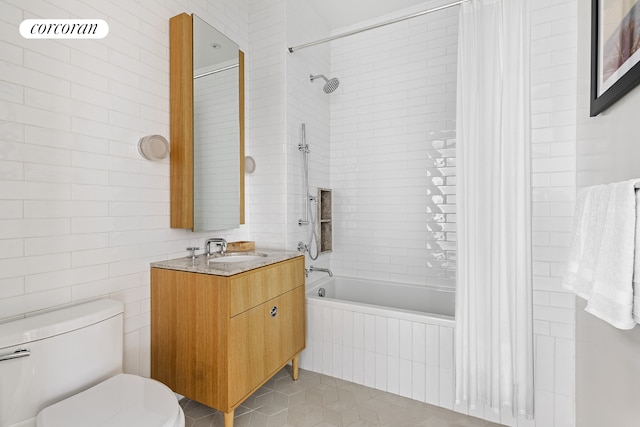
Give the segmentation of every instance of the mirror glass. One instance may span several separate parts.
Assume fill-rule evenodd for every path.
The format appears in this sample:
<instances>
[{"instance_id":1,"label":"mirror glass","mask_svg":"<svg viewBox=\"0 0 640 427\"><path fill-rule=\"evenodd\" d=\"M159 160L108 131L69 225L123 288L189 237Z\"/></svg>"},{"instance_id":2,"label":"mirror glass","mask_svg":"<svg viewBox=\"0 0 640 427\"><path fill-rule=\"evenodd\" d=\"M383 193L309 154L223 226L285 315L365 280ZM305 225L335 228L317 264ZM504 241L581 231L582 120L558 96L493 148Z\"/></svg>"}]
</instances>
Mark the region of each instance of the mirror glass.
<instances>
[{"instance_id":1,"label":"mirror glass","mask_svg":"<svg viewBox=\"0 0 640 427\"><path fill-rule=\"evenodd\" d=\"M193 14L193 30L194 150L194 231L207 231L240 227L240 122L239 111L240 107L239 92L239 46L200 18Z\"/></svg>"}]
</instances>

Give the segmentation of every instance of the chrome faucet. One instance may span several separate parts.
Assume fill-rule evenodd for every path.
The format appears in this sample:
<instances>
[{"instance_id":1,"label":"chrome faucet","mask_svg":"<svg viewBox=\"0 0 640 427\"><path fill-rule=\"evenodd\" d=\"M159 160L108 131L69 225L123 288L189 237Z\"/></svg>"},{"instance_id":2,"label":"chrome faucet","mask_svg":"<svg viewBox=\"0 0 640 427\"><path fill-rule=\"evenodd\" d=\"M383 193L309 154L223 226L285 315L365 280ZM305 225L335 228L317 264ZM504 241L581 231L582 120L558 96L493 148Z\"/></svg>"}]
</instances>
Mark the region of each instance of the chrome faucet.
<instances>
[{"instance_id":1,"label":"chrome faucet","mask_svg":"<svg viewBox=\"0 0 640 427\"><path fill-rule=\"evenodd\" d=\"M308 273L313 272L313 271L326 272L331 278L333 275L333 274L331 270L327 268L323 268L315 267L312 265L311 265L308 270ZM307 278L308 276L308 274L307 273Z\"/></svg>"},{"instance_id":2,"label":"chrome faucet","mask_svg":"<svg viewBox=\"0 0 640 427\"><path fill-rule=\"evenodd\" d=\"M220 246L220 250L219 253L223 255L225 254L227 247L227 243L226 239L222 238L210 238L205 241L204 248L204 252L207 256L211 256L212 254L211 250L211 246L212 242L215 246Z\"/></svg>"}]
</instances>

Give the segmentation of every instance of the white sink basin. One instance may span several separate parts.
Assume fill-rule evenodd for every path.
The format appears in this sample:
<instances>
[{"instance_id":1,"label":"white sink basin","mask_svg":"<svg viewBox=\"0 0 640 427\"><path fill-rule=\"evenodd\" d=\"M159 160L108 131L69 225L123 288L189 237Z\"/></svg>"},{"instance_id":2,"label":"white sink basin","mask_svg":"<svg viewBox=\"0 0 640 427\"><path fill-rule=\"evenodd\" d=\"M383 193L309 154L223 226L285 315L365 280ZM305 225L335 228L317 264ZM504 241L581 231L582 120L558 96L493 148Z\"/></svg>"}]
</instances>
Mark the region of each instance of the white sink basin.
<instances>
[{"instance_id":1,"label":"white sink basin","mask_svg":"<svg viewBox=\"0 0 640 427\"><path fill-rule=\"evenodd\" d=\"M267 256L267 254L259 253L252 253L254 252L246 253L238 252L236 253L228 253L224 255L214 257L209 259L207 263L235 263L257 261L262 259Z\"/></svg>"}]
</instances>

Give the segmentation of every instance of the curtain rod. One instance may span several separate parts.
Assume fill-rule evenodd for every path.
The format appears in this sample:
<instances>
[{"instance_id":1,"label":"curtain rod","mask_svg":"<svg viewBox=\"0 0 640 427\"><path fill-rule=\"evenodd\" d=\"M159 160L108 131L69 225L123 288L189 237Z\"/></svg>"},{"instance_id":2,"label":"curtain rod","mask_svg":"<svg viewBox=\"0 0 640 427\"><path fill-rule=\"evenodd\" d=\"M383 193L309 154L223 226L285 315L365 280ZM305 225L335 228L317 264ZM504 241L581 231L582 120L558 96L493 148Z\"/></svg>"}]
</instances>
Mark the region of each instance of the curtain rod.
<instances>
[{"instance_id":1,"label":"curtain rod","mask_svg":"<svg viewBox=\"0 0 640 427\"><path fill-rule=\"evenodd\" d=\"M288 47L288 52L292 53L297 50L313 46L349 36L380 27L399 22L434 12L462 4L469 0L459 0L445 5L415 13L410 15L404 16L380 23L368 26L355 30L322 39L293 47Z\"/></svg>"}]
</instances>

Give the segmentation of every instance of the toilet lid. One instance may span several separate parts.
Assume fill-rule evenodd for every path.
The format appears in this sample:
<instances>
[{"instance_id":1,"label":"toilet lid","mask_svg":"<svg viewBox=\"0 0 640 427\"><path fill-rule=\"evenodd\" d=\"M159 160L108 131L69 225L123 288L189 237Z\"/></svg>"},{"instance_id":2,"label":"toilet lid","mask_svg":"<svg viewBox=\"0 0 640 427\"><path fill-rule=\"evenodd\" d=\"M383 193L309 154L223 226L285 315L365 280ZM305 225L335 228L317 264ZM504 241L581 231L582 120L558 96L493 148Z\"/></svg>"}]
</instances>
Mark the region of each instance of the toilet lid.
<instances>
[{"instance_id":1,"label":"toilet lid","mask_svg":"<svg viewBox=\"0 0 640 427\"><path fill-rule=\"evenodd\" d=\"M79 393L44 409L37 416L37 427L172 427L180 425L179 421L182 413L176 398L172 391L162 383L154 380L133 375L119 374L83 392Z\"/></svg>"}]
</instances>

